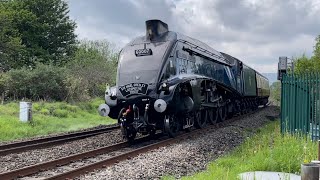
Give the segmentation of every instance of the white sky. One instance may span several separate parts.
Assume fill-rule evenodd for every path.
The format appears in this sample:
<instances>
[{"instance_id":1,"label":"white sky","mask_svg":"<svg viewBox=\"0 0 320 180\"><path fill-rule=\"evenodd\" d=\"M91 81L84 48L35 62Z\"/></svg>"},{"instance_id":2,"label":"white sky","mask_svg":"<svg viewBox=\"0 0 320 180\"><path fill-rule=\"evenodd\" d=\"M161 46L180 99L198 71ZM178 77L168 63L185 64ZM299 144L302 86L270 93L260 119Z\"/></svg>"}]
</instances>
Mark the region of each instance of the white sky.
<instances>
[{"instance_id":1,"label":"white sky","mask_svg":"<svg viewBox=\"0 0 320 180\"><path fill-rule=\"evenodd\" d=\"M191 37L201 40L217 50L225 52L240 59L257 70L265 73L276 72L277 68L278 57L283 56L294 57L306 53L309 57L312 53L316 36L320 35L320 0L203 0L104 0L69 0L70 13L71 18L75 20L78 26L76 32L80 38L94 39L105 39L115 44L118 48L122 47L132 39L137 36L145 34L145 20L150 19L160 19L168 24L170 30L179 32Z\"/></svg>"}]
</instances>

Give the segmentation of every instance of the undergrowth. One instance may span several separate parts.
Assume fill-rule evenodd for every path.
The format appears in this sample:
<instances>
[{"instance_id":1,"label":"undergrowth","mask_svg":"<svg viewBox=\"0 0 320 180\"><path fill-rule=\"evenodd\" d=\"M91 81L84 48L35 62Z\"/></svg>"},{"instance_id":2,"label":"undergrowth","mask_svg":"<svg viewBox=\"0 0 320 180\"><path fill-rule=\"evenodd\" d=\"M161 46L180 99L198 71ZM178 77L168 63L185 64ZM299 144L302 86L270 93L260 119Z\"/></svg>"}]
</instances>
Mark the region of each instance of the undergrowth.
<instances>
[{"instance_id":1,"label":"undergrowth","mask_svg":"<svg viewBox=\"0 0 320 180\"><path fill-rule=\"evenodd\" d=\"M286 172L300 174L300 164L308 162L317 158L317 146L316 142L312 142L309 138L287 134L282 135L280 132L280 126L278 121L270 123L256 132L259 132L253 136L248 138L243 144L230 153L222 157L217 159L209 164L206 171L198 173L192 176L183 177L182 179L217 179L221 180L228 179L237 179L239 174L243 172L254 171L267 171ZM163 179L173 179L172 177L168 176Z\"/></svg>"},{"instance_id":2,"label":"undergrowth","mask_svg":"<svg viewBox=\"0 0 320 180\"><path fill-rule=\"evenodd\" d=\"M31 123L24 123L19 121L19 102L11 102L4 105L0 105L0 141L4 141L49 134L54 133L72 131L96 126L102 124L111 124L117 122L109 118L99 116L97 109L100 104L104 102L103 100L99 99L95 99L90 101L73 104L69 104L65 102L34 102L33 105L33 114L32 112L33 120Z\"/></svg>"}]
</instances>

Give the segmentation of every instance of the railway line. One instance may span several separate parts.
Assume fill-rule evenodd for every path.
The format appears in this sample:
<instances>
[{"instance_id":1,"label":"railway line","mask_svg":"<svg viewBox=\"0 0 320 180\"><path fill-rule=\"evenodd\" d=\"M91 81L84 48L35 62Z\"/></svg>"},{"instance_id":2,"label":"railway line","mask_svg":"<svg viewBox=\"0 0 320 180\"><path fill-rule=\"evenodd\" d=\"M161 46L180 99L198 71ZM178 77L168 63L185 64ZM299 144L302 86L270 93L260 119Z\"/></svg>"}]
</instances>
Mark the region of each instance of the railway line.
<instances>
[{"instance_id":1,"label":"railway line","mask_svg":"<svg viewBox=\"0 0 320 180\"><path fill-rule=\"evenodd\" d=\"M0 177L6 179L12 179L21 178L25 179L39 177L47 179L60 179L73 178L92 171L96 169L100 169L114 164L121 161L125 160L154 149L176 143L190 137L194 136L194 137L212 130L216 128L225 127L230 123L238 120L259 111L263 108L259 108L258 111L254 111L242 116L238 116L230 119L224 122L209 126L203 129L198 129L194 130L189 133L183 133L175 138L169 138L160 134L156 134L155 141L146 141L150 139L148 136L136 139L136 145L130 146L129 142L123 142L112 145L89 151L42 163L37 164L30 166L7 172L0 174ZM73 165L77 167L73 167L69 164L75 163L81 161L86 161L86 163L82 163L82 165ZM57 172L56 168L64 169Z\"/></svg>"},{"instance_id":2,"label":"railway line","mask_svg":"<svg viewBox=\"0 0 320 180\"><path fill-rule=\"evenodd\" d=\"M137 38L123 48L119 56L119 63L121 63L117 70L117 79L116 86L112 87L107 86L105 97L105 103L99 106L99 114L117 119L122 130L100 135L105 137L101 138L99 134L110 131L110 129L92 132L35 140L20 143L4 145L0 150L3 160L0 165L4 167L4 171L0 171L0 178L9 179L21 178L26 179L33 178L50 179L62 179L78 177L91 171L109 166L141 154L146 156L148 151L164 147L168 148L175 147L169 145L184 141L184 147L176 152L181 159L181 150L189 145L188 140L199 140L199 134L207 136L217 133L216 135L222 139L209 138L191 145L192 148L200 147L204 144L213 149L218 149L222 145L239 145L243 137L239 134L247 127L259 127L251 120L249 115L259 111L259 106L266 106L270 95L269 80L255 70L246 65L240 60L232 56L214 49L200 41L169 30L167 24L159 20L147 20L146 25L146 36ZM157 131L161 131L169 136L162 136L155 140L148 140L148 135L153 136ZM10 156L4 156L13 153L22 152L33 149L36 154L28 152ZM236 121L241 122L243 117L251 123L232 123ZM39 149L63 143L65 144L46 149ZM122 136L126 138L129 142L123 142ZM181 132L183 130L192 131L187 133ZM230 137L234 138L229 141L224 141ZM194 156L203 153L195 152ZM116 141L110 141L114 136ZM208 122L214 125L207 126ZM91 142L96 137L97 141ZM121 132L122 135L114 134ZM87 139L82 138L95 136ZM239 143L234 143L233 139ZM137 134L140 138L136 139ZM240 131L234 132L235 129ZM73 140L83 139L78 141Z\"/></svg>"},{"instance_id":3,"label":"railway line","mask_svg":"<svg viewBox=\"0 0 320 180\"><path fill-rule=\"evenodd\" d=\"M60 135L51 137L47 137L38 139L19 142L2 145L0 147L0 156L8 155L9 154L22 152L27 150L38 149L52 146L76 140L82 139L93 136L108 132L120 128L117 124L112 126L108 126L108 127L91 130L67 134L65 135Z\"/></svg>"}]
</instances>

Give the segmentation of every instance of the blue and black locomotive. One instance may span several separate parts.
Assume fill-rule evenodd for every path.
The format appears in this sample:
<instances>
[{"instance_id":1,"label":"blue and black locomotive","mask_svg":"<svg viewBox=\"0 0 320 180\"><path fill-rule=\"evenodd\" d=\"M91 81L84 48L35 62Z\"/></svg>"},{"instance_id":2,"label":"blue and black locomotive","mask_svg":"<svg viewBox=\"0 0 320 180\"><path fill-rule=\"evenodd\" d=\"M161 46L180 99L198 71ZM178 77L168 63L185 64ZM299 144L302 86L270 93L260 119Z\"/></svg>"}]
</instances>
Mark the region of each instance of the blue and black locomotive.
<instances>
[{"instance_id":1,"label":"blue and black locomotive","mask_svg":"<svg viewBox=\"0 0 320 180\"><path fill-rule=\"evenodd\" d=\"M258 108L258 106L267 104L270 92L268 79L248 66L238 59L225 53L216 51L201 41L168 30L168 25L159 20L147 20L146 25L146 35L135 39L125 46L120 53L117 74L116 86L107 89L105 97L107 103L100 106L99 110L101 115L108 115L112 118L117 119L125 138L132 141L138 133L153 135L158 129L173 137L181 130L188 130L192 127L202 128L208 123L214 124L222 121L236 114L242 114Z\"/></svg>"}]
</instances>

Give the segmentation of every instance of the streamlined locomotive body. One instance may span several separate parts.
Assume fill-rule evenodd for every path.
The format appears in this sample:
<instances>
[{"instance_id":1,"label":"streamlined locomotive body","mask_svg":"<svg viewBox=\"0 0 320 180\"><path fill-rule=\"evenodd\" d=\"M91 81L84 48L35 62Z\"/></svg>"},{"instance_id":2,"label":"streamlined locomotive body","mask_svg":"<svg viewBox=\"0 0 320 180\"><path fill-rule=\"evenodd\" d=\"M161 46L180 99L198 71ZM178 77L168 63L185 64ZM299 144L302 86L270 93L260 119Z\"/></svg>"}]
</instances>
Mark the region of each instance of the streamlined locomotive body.
<instances>
[{"instance_id":1,"label":"streamlined locomotive body","mask_svg":"<svg viewBox=\"0 0 320 180\"><path fill-rule=\"evenodd\" d=\"M117 119L122 129L123 135L129 140L133 140L137 133L148 134L154 134L156 130L161 130L171 136L175 136L178 131L183 129L188 130L192 127L202 128L208 123L216 123L234 115L234 114L245 113L250 109L255 109L260 105L264 105L268 102L269 92L268 80L260 74L244 64L239 60L225 53L219 52L213 49L204 43L197 40L168 30L168 25L158 20L150 20L146 22L146 35L135 39L123 48L119 56L116 86L107 89L105 97L106 103L99 107L100 115L108 115L112 118ZM259 87L256 85L259 81Z\"/></svg>"}]
</instances>

